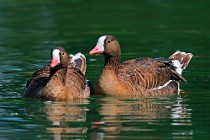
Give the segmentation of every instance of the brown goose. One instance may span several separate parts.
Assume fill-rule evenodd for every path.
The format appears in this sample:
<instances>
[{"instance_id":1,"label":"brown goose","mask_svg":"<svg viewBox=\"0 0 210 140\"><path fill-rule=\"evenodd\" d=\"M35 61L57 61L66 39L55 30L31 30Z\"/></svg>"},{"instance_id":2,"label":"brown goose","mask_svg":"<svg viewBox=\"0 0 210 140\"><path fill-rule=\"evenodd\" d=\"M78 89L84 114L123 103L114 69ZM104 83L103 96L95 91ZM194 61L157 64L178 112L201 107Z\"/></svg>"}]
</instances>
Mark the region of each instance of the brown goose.
<instances>
[{"instance_id":1,"label":"brown goose","mask_svg":"<svg viewBox=\"0 0 210 140\"><path fill-rule=\"evenodd\" d=\"M104 35L99 38L96 46L88 54L100 54L104 55L105 59L103 71L99 79L95 89L95 94L104 94L112 96L132 97L151 96L157 96L174 94L179 94L179 85L180 81L185 81L185 79L181 76L182 70L186 68L193 55L191 53L187 53L178 51L168 58L139 58L126 61L122 63L120 61L121 49L118 40L114 37L110 35Z\"/></svg>"},{"instance_id":2,"label":"brown goose","mask_svg":"<svg viewBox=\"0 0 210 140\"><path fill-rule=\"evenodd\" d=\"M86 64L86 59L84 55L80 53L78 53L74 56L75 55L68 55L63 47L58 47L58 48L54 48L51 52L51 62L50 64L38 69L34 72L32 76L27 82L27 84L25 88L24 96L27 98L39 98L43 99L50 100L62 101L71 100L75 98L85 98L89 96L90 94L90 88L88 84L88 81L85 80Z\"/></svg>"}]
</instances>

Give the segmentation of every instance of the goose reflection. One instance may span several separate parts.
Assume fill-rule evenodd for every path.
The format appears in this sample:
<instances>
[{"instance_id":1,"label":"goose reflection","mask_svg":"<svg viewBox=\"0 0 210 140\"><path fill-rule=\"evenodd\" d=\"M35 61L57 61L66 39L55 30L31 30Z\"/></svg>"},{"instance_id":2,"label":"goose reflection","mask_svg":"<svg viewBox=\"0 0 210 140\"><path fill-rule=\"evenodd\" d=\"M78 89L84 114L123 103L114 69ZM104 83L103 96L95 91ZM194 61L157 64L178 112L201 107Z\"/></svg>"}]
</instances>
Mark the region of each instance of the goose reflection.
<instances>
[{"instance_id":1,"label":"goose reflection","mask_svg":"<svg viewBox=\"0 0 210 140\"><path fill-rule=\"evenodd\" d=\"M81 107L81 105L89 104L89 101L86 99L80 99L69 103L55 102L50 102L46 103L46 105L44 109L47 115L47 119L52 122L52 123L51 127L47 128L48 131L53 134L53 136L54 140L59 140L63 138L61 137L67 137L68 135L68 138L75 137L76 135L80 137L78 138L85 138L85 134L87 133L88 128L84 125L85 126L79 125L86 122L86 117L88 109L85 107Z\"/></svg>"},{"instance_id":2,"label":"goose reflection","mask_svg":"<svg viewBox=\"0 0 210 140\"><path fill-rule=\"evenodd\" d=\"M183 125L187 123L185 122L182 123L182 120L188 118L187 122L189 126L191 123L191 110L188 105L182 105L182 100L175 97L175 99L166 98L160 99L153 99L129 100L124 100L117 98L107 97L100 100L102 105L99 109L99 113L102 117L102 119L92 123L92 127L98 130L98 133L92 134L92 139L100 139L112 137L113 138L118 138L122 137L127 138L122 134L127 133L127 135L136 133L137 135L132 137L139 139L140 138L146 138L144 134L149 133L152 135L148 135L148 138L156 138L161 137L157 131L165 131L171 135L177 135L177 133L171 132L167 132L167 128L173 127L174 123L178 120L181 124L177 125ZM189 129L189 133L185 134L193 135Z\"/></svg>"}]
</instances>

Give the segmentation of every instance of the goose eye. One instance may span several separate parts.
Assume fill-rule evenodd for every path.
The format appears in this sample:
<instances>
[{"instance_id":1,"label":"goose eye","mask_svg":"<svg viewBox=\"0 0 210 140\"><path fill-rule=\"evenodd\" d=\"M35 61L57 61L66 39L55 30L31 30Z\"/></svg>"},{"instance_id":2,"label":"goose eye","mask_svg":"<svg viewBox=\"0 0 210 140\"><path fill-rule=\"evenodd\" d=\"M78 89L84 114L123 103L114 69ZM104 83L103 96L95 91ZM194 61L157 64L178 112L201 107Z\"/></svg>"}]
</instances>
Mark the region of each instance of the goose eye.
<instances>
[{"instance_id":1,"label":"goose eye","mask_svg":"<svg viewBox=\"0 0 210 140\"><path fill-rule=\"evenodd\" d=\"M63 57L65 53L63 50L61 54Z\"/></svg>"},{"instance_id":2,"label":"goose eye","mask_svg":"<svg viewBox=\"0 0 210 140\"><path fill-rule=\"evenodd\" d=\"M111 40L108 40L107 42L108 44L111 43Z\"/></svg>"}]
</instances>

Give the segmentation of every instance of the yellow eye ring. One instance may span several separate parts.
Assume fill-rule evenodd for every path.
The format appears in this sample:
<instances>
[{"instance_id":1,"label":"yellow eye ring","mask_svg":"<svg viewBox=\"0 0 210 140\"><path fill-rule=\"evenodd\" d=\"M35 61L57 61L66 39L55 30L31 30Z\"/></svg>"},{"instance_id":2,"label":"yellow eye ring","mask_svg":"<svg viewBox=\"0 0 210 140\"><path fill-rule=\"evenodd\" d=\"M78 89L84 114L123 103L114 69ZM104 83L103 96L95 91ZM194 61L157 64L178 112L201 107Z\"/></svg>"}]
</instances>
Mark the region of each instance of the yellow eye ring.
<instances>
[{"instance_id":1,"label":"yellow eye ring","mask_svg":"<svg viewBox=\"0 0 210 140\"><path fill-rule=\"evenodd\" d=\"M65 52L63 50L61 54L63 57L65 54Z\"/></svg>"},{"instance_id":2,"label":"yellow eye ring","mask_svg":"<svg viewBox=\"0 0 210 140\"><path fill-rule=\"evenodd\" d=\"M110 42L111 44L111 40L107 40L108 45Z\"/></svg>"}]
</instances>

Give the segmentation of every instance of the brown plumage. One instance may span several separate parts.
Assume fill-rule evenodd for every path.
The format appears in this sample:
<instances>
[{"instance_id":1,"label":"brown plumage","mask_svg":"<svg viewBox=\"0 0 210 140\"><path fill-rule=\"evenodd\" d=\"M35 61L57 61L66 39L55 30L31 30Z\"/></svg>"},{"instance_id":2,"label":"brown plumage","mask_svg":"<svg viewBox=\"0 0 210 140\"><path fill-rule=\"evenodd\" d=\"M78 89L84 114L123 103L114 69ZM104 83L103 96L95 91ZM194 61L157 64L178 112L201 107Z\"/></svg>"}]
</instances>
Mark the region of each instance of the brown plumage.
<instances>
[{"instance_id":1,"label":"brown plumage","mask_svg":"<svg viewBox=\"0 0 210 140\"><path fill-rule=\"evenodd\" d=\"M183 69L185 69L189 62L192 57L192 54L178 51L169 58L139 58L126 61L122 63L120 61L120 56L121 52L119 43L116 38L110 35L106 35L99 38L96 47L91 50L89 54L100 54L104 55L105 59L103 71L99 79L95 89L95 94L107 94L105 95L128 97L154 96L175 94L179 93L179 81L186 81L181 75Z\"/></svg>"},{"instance_id":2,"label":"brown plumage","mask_svg":"<svg viewBox=\"0 0 210 140\"><path fill-rule=\"evenodd\" d=\"M54 48L51 52L51 62L50 64L36 70L33 74L31 78L29 79L25 88L24 96L27 98L39 98L49 100L64 101L71 100L75 98L85 98L89 96L90 94L90 88L88 84L87 85L85 77L86 67L86 61L85 56L80 53L76 54L75 56L71 55L69 56L66 52L64 48L60 47L56 48Z\"/></svg>"}]
</instances>

